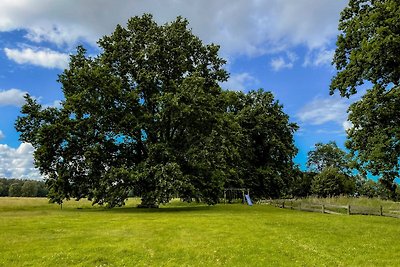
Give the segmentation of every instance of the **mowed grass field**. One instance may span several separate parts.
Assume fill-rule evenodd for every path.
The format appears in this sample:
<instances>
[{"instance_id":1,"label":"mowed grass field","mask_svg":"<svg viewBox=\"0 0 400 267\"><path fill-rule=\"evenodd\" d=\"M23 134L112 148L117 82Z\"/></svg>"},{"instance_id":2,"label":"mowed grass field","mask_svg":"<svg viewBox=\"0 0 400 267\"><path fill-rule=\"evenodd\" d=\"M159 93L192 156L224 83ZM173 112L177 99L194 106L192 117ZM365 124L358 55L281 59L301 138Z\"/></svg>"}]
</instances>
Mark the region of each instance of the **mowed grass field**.
<instances>
[{"instance_id":1,"label":"mowed grass field","mask_svg":"<svg viewBox=\"0 0 400 267\"><path fill-rule=\"evenodd\" d=\"M110 209L90 205L87 201L70 201L64 204L62 211L57 204L48 204L46 199L12 198L0 198L0 266L249 266L400 266L400 219L372 216L355 216L322 214L275 208L268 205L256 205L251 207L240 204L233 204L210 206L195 204L186 204L176 201L155 210L134 208L139 203L133 199L129 200L126 207Z\"/></svg>"}]
</instances>

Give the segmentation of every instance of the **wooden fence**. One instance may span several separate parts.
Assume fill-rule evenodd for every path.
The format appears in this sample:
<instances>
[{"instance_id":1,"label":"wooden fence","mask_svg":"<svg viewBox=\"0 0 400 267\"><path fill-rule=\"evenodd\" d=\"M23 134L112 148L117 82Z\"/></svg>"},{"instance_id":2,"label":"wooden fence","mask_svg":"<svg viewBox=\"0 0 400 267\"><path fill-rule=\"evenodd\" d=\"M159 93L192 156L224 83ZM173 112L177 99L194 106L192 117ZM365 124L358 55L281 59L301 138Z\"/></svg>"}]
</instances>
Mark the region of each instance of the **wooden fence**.
<instances>
[{"instance_id":1,"label":"wooden fence","mask_svg":"<svg viewBox=\"0 0 400 267\"><path fill-rule=\"evenodd\" d=\"M400 218L400 210L390 209L386 208L382 206L374 207L361 206L353 205L342 205L324 204L303 202L298 200L282 199L277 200L262 200L257 203L262 204L267 204L275 206L281 208L304 211L325 213L330 214L365 215L370 215L391 217Z\"/></svg>"}]
</instances>

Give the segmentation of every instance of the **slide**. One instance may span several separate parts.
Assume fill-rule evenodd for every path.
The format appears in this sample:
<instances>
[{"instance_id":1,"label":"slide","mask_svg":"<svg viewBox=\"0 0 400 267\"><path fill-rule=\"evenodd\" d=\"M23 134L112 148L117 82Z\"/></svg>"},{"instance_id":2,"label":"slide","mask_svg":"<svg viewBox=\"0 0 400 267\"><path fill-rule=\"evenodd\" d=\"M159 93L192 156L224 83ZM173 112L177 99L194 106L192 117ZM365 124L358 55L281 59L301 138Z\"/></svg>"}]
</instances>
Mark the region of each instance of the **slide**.
<instances>
[{"instance_id":1,"label":"slide","mask_svg":"<svg viewBox=\"0 0 400 267\"><path fill-rule=\"evenodd\" d=\"M253 205L249 195L246 194L245 197L248 205L251 206Z\"/></svg>"}]
</instances>

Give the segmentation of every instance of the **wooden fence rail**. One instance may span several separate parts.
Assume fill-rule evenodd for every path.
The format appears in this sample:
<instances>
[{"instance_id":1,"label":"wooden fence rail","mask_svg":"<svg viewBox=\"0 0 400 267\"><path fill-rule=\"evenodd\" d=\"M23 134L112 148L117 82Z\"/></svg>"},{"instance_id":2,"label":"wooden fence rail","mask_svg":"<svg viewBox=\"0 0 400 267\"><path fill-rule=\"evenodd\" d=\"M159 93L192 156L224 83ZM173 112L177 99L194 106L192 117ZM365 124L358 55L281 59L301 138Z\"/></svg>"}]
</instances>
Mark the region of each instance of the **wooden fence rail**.
<instances>
[{"instance_id":1,"label":"wooden fence rail","mask_svg":"<svg viewBox=\"0 0 400 267\"><path fill-rule=\"evenodd\" d=\"M400 218L400 210L388 209L382 206L374 207L361 206L353 205L335 205L331 204L311 203L304 202L296 200L284 199L279 199L277 200L262 200L257 203L262 204L267 204L275 206L281 208L285 208L295 210L325 213L330 214L365 215L370 215L391 217Z\"/></svg>"}]
</instances>

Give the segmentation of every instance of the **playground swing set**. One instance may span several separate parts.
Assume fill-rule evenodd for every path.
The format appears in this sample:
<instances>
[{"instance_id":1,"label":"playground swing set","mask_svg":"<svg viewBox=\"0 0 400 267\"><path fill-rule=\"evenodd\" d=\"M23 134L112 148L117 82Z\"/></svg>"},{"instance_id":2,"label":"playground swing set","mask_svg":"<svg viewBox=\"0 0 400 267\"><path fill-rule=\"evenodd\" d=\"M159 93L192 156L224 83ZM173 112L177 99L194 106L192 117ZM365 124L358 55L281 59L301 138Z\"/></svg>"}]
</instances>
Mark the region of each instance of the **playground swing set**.
<instances>
[{"instance_id":1,"label":"playground swing set","mask_svg":"<svg viewBox=\"0 0 400 267\"><path fill-rule=\"evenodd\" d=\"M232 203L235 200L241 199L241 201L244 205L246 203L250 206L252 206L253 205L250 197L249 190L250 189L244 188L227 188L225 189L224 190L224 204L228 203Z\"/></svg>"}]
</instances>

